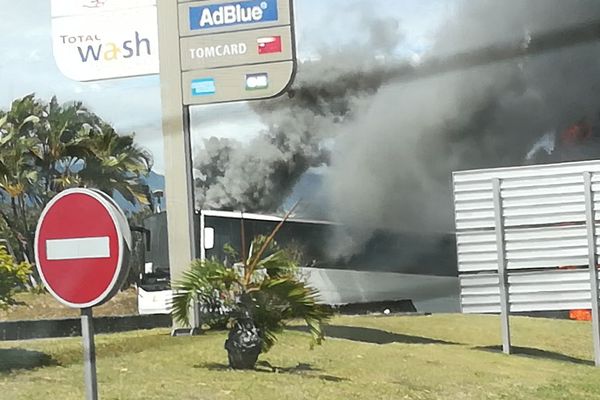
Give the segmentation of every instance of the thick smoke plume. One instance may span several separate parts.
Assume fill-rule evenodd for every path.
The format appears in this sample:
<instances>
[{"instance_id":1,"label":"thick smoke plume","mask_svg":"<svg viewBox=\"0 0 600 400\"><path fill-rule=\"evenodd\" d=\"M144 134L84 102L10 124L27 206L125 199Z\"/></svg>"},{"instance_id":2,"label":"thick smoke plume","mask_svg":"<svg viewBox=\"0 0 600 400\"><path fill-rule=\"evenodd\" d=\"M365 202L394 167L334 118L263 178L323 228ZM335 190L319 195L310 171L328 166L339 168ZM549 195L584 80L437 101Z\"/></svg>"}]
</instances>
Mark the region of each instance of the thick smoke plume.
<instances>
[{"instance_id":1,"label":"thick smoke plume","mask_svg":"<svg viewBox=\"0 0 600 400\"><path fill-rule=\"evenodd\" d=\"M309 168L328 165L325 181L329 195L332 218L363 229L365 236L377 227L402 231L448 231L452 229L451 171L471 168L505 166L544 161L543 154L553 153L560 160L590 158L600 154L586 145L561 151L561 144L539 145L542 155L530 151L549 131L559 138L568 127L577 122L591 126L593 135L598 135L600 104L600 46L594 42L471 68L438 74L411 80L430 59L487 47L494 55L494 45L521 44L524 55L529 44L534 44L538 34L600 19L600 2L593 0L504 0L479 0L459 2L453 13L441 27L434 46L424 55L421 66L394 59L391 54L403 39L397 21L366 18L363 23L370 34L363 46L324 52L319 59L301 64L295 85L287 97L252 105L268 128L250 143L244 144L225 139L210 138L198 158L198 204L203 207L255 211L272 211L278 208L299 177Z\"/></svg>"},{"instance_id":2,"label":"thick smoke plume","mask_svg":"<svg viewBox=\"0 0 600 400\"><path fill-rule=\"evenodd\" d=\"M523 164L530 149L545 133L553 130L560 132L582 119L587 119L591 125L597 125L600 108L600 47L594 43L445 74L421 80L387 85L364 105L363 111L336 144L328 181L331 188L332 204L344 204L334 209L339 218L369 230L380 226L405 231L452 231L451 171L464 169L516 165ZM521 43L523 47L535 42L536 34L555 30L600 19L600 3L596 1L533 0L529 1L479 1L461 2L451 18L442 28L430 55L453 54L505 43ZM558 160L587 158L594 155L594 151L579 152L571 150L556 155Z\"/></svg>"},{"instance_id":3,"label":"thick smoke plume","mask_svg":"<svg viewBox=\"0 0 600 400\"><path fill-rule=\"evenodd\" d=\"M388 56L401 38L398 22L391 19L363 21L364 29L371 34L363 45L337 51L325 51L318 60L302 62L295 82L289 93L278 99L251 104L267 128L248 143L240 143L230 139L213 137L205 141L203 147L196 156L196 201L199 208L272 212L278 209L301 175L310 168L330 165L331 144L356 111L360 99L372 97L386 80L384 56Z\"/></svg>"}]
</instances>

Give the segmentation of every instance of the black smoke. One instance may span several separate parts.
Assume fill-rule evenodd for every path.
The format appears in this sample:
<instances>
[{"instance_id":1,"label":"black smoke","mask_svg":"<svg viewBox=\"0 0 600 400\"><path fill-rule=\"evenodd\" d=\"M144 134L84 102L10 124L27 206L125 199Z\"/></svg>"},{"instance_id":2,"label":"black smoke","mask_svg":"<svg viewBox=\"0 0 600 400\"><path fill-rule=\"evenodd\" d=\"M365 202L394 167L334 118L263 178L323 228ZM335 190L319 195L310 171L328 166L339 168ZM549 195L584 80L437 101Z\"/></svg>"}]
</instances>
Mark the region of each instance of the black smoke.
<instances>
[{"instance_id":1,"label":"black smoke","mask_svg":"<svg viewBox=\"0 0 600 400\"><path fill-rule=\"evenodd\" d=\"M250 103L267 129L248 143L241 143L231 139L215 137L205 140L201 149L195 156L197 208L270 212L276 211L291 191L298 179L310 168L330 165L332 142L351 122L360 105L358 100L372 97L387 80L385 60L401 38L398 22L392 19L368 19L363 22L363 27L369 35L363 44L354 45L352 49L328 49L315 60L308 60L300 63L296 80L289 92L279 99Z\"/></svg>"},{"instance_id":2,"label":"black smoke","mask_svg":"<svg viewBox=\"0 0 600 400\"><path fill-rule=\"evenodd\" d=\"M409 76L420 76L418 71L401 71L364 104L354 121L338 139L332 157L332 168L327 180L331 195L331 202L336 218L362 229L367 237L372 229L383 227L401 231L451 231L453 227L451 171L477 168L522 165L528 152L545 133L553 130L560 132L584 118L592 125L599 126L600 96L600 47L596 41L590 41L589 28L578 36L570 28L596 26L590 31L597 36L600 17L600 1L529 0L491 1L462 1L447 22L441 26L435 44L423 60L424 72L419 79L413 80ZM598 157L600 152L597 148L587 152L571 152L568 156L556 154L559 161ZM461 66L452 54L466 54L464 68L448 68L434 60L452 60L446 65ZM584 37L586 43L574 45L568 40L573 37ZM486 64L486 60L501 60ZM428 58L435 61L428 65Z\"/></svg>"},{"instance_id":3,"label":"black smoke","mask_svg":"<svg viewBox=\"0 0 600 400\"><path fill-rule=\"evenodd\" d=\"M365 234L380 227L403 231L448 231L452 229L451 172L456 170L524 164L530 150L546 132L560 132L584 118L591 126L600 125L600 46L590 39L569 41L572 36L555 33L600 21L600 2L593 0L500 0L459 1L452 13L440 27L434 43L418 64L396 58L392 52L404 43L400 23L391 19L375 19L364 14L361 29L369 33L364 43L335 49L327 48L314 60L301 63L296 83L287 95L279 99L256 103L252 106L267 127L258 137L245 144L222 138L209 139L196 161L198 205L207 208L269 212L279 208L298 178L310 168L326 166L325 183L332 218L363 229ZM600 153L589 151L570 153L569 159L597 157Z\"/></svg>"}]
</instances>

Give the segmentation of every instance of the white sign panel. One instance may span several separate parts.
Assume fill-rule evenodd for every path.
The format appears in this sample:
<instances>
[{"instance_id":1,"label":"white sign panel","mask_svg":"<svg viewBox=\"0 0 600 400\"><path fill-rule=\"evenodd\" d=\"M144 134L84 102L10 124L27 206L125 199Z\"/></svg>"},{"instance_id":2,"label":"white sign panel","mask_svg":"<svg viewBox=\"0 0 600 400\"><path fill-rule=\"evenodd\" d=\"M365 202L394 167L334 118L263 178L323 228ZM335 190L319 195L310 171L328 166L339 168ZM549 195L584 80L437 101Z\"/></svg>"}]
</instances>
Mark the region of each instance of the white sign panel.
<instances>
[{"instance_id":1,"label":"white sign panel","mask_svg":"<svg viewBox=\"0 0 600 400\"><path fill-rule=\"evenodd\" d=\"M154 74L159 73L157 15L155 1L143 0L106 0L102 1L76 0L53 0L53 15L67 15L53 18L52 23L53 49L54 57L58 67L65 76L78 81L89 81ZM100 4L93 9L92 4Z\"/></svg>"},{"instance_id":2,"label":"white sign panel","mask_svg":"<svg viewBox=\"0 0 600 400\"><path fill-rule=\"evenodd\" d=\"M156 6L156 0L51 0L51 14L53 18L57 17L68 16L94 15L100 12L112 12L120 10L153 6Z\"/></svg>"},{"instance_id":3,"label":"white sign panel","mask_svg":"<svg viewBox=\"0 0 600 400\"><path fill-rule=\"evenodd\" d=\"M223 33L215 35L204 35L182 38L180 42L181 48L181 55L182 71L200 69L215 68L255 64L293 60L292 35L290 26Z\"/></svg>"}]
</instances>

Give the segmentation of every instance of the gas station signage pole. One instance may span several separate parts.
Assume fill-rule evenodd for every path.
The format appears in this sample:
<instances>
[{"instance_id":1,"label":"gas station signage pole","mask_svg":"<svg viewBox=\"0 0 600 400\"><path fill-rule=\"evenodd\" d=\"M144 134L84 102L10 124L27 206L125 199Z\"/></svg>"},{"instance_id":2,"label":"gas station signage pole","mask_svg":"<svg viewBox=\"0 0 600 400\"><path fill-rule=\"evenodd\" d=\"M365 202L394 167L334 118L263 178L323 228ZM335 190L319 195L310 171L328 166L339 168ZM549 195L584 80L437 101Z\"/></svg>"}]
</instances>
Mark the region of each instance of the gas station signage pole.
<instances>
[{"instance_id":1,"label":"gas station signage pole","mask_svg":"<svg viewBox=\"0 0 600 400\"><path fill-rule=\"evenodd\" d=\"M228 0L184 1L158 1L158 12L161 91L165 161L165 174L169 252L169 261L172 281L179 279L189 264L198 254L196 247L200 242L194 233L194 191L189 106L273 98L286 91L292 82L296 71L296 55L293 21L293 0L252 0L234 1ZM199 327L198 318L192 318L192 329ZM178 329L174 325L174 334Z\"/></svg>"}]
</instances>

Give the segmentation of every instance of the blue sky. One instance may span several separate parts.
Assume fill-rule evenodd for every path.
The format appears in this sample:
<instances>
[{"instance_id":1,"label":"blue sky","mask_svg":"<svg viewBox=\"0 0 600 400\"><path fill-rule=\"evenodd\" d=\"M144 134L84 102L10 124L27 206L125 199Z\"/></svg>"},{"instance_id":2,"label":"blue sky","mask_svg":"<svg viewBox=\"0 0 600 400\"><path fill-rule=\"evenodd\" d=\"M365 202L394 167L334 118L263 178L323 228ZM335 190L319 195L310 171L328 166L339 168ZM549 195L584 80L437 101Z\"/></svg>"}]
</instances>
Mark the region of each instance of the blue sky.
<instances>
[{"instance_id":1,"label":"blue sky","mask_svg":"<svg viewBox=\"0 0 600 400\"><path fill-rule=\"evenodd\" d=\"M61 102L80 100L123 133L136 132L138 142L152 152L155 158L155 170L162 173L164 164L160 123L160 81L158 76L141 77L91 83L79 83L63 77L53 61L51 36L50 1L30 0L0 0L3 22L0 26L0 48L2 52L0 59L0 108L5 110L13 99L34 92L44 100L56 94ZM358 28L358 19L367 14L392 17L398 20L405 39L397 51L399 58L425 52L431 43L433 34L450 11L452 0L296 0L296 25L299 59L316 56L320 49L348 45L361 40L361 33ZM193 110L193 134L195 141L200 144L202 137L214 135L235 137L239 139L252 136L261 128L260 123L245 104L236 104L197 108Z\"/></svg>"}]
</instances>

